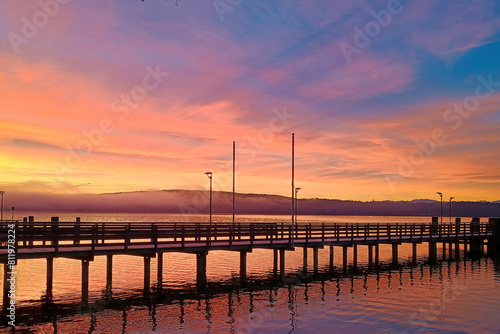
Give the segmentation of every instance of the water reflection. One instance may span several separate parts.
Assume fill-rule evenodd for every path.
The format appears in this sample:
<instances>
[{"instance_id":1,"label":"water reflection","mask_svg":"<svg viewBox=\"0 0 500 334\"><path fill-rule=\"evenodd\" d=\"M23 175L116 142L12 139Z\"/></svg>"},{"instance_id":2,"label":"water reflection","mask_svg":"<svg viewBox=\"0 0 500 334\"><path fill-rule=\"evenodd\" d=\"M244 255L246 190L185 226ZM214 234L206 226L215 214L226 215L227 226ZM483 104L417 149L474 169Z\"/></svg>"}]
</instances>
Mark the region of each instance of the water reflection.
<instances>
[{"instance_id":1,"label":"water reflection","mask_svg":"<svg viewBox=\"0 0 500 334\"><path fill-rule=\"evenodd\" d=\"M364 299L375 301L383 298L388 293L403 293L408 290L424 287L428 290L434 289L437 293L433 311L440 314L445 312L449 300L450 287L456 279L475 279L494 269L494 280L500 283L500 261L498 256L493 259L467 260L452 262L438 262L434 265L420 263L419 267L401 266L396 270L369 272L360 272L354 275L346 275L339 273L319 274L317 281L305 276L298 276L290 280L288 284L281 283L276 284L271 280L259 280L249 283L246 289L236 289L230 284L223 284L201 295L188 291L177 292L166 289L157 291L146 297L139 292L133 297L120 299L119 296L110 296L107 291L103 291L101 299L91 304L86 311L79 306L55 304L48 294L40 306L20 310L20 329L51 324L53 332L58 333L61 322L70 323L82 313L87 317L87 333L110 332L132 333L130 324L137 325L137 317L142 319L141 327L147 331L172 332L176 330L187 333L191 331L242 333L250 333L252 329L286 319L288 331L292 332L300 327L305 311L319 303L323 305L331 305L332 301L345 305L354 304L360 295ZM118 318L121 313L121 328L109 327L114 325L105 323L110 313ZM23 319L22 314L31 315L38 311L39 316ZM171 319L174 314L176 318L175 323L170 323L165 319ZM129 323L129 318L132 311L134 320ZM271 309L277 316L269 316ZM82 328L74 327L76 334ZM418 290L425 295L426 290Z\"/></svg>"}]
</instances>

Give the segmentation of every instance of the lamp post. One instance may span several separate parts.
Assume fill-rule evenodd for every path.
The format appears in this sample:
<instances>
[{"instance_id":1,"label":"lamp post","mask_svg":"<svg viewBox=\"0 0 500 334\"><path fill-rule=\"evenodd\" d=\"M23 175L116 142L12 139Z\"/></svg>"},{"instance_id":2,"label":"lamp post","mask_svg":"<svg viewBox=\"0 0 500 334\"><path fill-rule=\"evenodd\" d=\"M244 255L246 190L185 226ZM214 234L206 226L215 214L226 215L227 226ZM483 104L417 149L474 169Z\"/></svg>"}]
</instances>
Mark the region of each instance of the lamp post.
<instances>
[{"instance_id":1,"label":"lamp post","mask_svg":"<svg viewBox=\"0 0 500 334\"><path fill-rule=\"evenodd\" d=\"M297 195L300 189L301 191L301 188L300 187L296 187L298 188L295 188L295 224L297 229L298 225L297 227L298 223L298 219L297 215L298 211L298 205L297 207L298 201L298 197L297 199L298 195Z\"/></svg>"},{"instance_id":2,"label":"lamp post","mask_svg":"<svg viewBox=\"0 0 500 334\"><path fill-rule=\"evenodd\" d=\"M210 211L210 218L209 223L210 221L210 227L212 223L212 181L213 173L211 172L206 172L205 175L207 175L210 181L210 205L209 203Z\"/></svg>"},{"instance_id":3,"label":"lamp post","mask_svg":"<svg viewBox=\"0 0 500 334\"><path fill-rule=\"evenodd\" d=\"M452 201L454 198L455 197L450 197L449 203L450 217L450 225L452 222L452 211L451 204L452 206Z\"/></svg>"},{"instance_id":4,"label":"lamp post","mask_svg":"<svg viewBox=\"0 0 500 334\"><path fill-rule=\"evenodd\" d=\"M4 200L3 200L5 192L6 191L0 191L1 199L1 207L0 222L3 222L3 210L4 204L3 206Z\"/></svg>"},{"instance_id":5,"label":"lamp post","mask_svg":"<svg viewBox=\"0 0 500 334\"><path fill-rule=\"evenodd\" d=\"M442 225L443 215L443 194L441 192L437 192L438 195L440 195L441 201L441 223Z\"/></svg>"}]
</instances>

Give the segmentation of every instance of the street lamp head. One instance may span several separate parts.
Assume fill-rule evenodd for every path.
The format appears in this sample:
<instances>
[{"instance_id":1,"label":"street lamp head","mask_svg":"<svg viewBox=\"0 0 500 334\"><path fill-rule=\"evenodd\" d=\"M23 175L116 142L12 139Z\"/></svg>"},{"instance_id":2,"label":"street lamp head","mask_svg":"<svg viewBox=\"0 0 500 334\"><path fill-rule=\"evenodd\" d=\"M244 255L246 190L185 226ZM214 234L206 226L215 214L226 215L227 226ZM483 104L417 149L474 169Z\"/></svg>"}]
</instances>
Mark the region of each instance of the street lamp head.
<instances>
[{"instance_id":1,"label":"street lamp head","mask_svg":"<svg viewBox=\"0 0 500 334\"><path fill-rule=\"evenodd\" d=\"M295 190L295 191L297 194L300 189L301 191L301 188L300 187L296 187Z\"/></svg>"},{"instance_id":2,"label":"street lamp head","mask_svg":"<svg viewBox=\"0 0 500 334\"><path fill-rule=\"evenodd\" d=\"M450 197L450 203L454 198L455 197Z\"/></svg>"},{"instance_id":3,"label":"street lamp head","mask_svg":"<svg viewBox=\"0 0 500 334\"><path fill-rule=\"evenodd\" d=\"M436 193L442 197L444 195L440 192L438 192Z\"/></svg>"},{"instance_id":4,"label":"street lamp head","mask_svg":"<svg viewBox=\"0 0 500 334\"><path fill-rule=\"evenodd\" d=\"M213 174L212 172L207 172L206 171L205 175L209 176L207 177L211 179Z\"/></svg>"},{"instance_id":5,"label":"street lamp head","mask_svg":"<svg viewBox=\"0 0 500 334\"><path fill-rule=\"evenodd\" d=\"M2 195L2 197L5 193L5 191L0 191L0 195Z\"/></svg>"}]
</instances>

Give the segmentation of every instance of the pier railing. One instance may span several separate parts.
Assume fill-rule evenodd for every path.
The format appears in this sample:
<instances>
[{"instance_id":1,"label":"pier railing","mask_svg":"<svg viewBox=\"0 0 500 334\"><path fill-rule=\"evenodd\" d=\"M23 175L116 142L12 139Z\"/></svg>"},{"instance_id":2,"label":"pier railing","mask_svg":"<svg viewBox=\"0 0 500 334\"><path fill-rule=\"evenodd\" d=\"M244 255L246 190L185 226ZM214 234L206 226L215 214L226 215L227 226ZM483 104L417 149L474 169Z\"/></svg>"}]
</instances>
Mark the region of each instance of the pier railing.
<instances>
[{"instance_id":1,"label":"pier railing","mask_svg":"<svg viewBox=\"0 0 500 334\"><path fill-rule=\"evenodd\" d=\"M209 247L221 241L230 246L234 244L274 243L287 241L290 245L292 241L304 243L313 242L351 241L396 242L400 240L417 242L430 237L438 240L442 238L486 237L492 234L491 224L478 222L464 223L460 222L440 224L430 223L380 223L350 224L314 223L293 225L282 223L215 223L211 225L198 223L119 223L113 222L103 223L63 222L2 222L0 226L0 241L6 241L9 229L15 228L16 251L25 248L52 248L57 252L65 248L86 247L90 246L92 250L100 246L126 248L150 245L158 246L169 246L183 248L190 245L205 245ZM1 242L0 250L8 248L6 242Z\"/></svg>"}]
</instances>

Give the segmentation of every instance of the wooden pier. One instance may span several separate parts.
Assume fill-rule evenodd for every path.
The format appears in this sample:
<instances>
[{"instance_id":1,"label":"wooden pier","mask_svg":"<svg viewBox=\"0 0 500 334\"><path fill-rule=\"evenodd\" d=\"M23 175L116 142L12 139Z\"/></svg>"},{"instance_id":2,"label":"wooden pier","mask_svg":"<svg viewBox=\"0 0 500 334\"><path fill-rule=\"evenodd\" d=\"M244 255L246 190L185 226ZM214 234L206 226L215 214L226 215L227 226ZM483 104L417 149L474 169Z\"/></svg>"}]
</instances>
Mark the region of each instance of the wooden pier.
<instances>
[{"instance_id":1,"label":"wooden pier","mask_svg":"<svg viewBox=\"0 0 500 334\"><path fill-rule=\"evenodd\" d=\"M151 258L157 257L157 280L161 285L163 269L163 254L169 252L182 252L195 254L197 288L201 290L207 285L206 269L208 252L212 250L236 251L240 253L240 279L244 284L247 274L247 254L254 249L269 249L273 251L273 266L275 274L284 277L286 252L299 247L303 248L303 271L308 271L307 254L310 248L313 253L313 272L318 273L318 249L329 246L329 268L334 271L334 247L341 247L343 253L342 270L348 271L348 248L353 248L352 268L357 268L358 247L367 246L369 267L379 266L379 245L392 244L392 265L398 265L398 246L404 243L412 243L413 263L417 262L417 244L428 243L429 263L437 260L437 243L443 243L444 255L449 248L450 259L455 250L455 256L459 255L461 245L468 254L480 254L487 240L488 251L500 251L500 218L490 218L488 224L475 218L470 222L463 222L457 217L455 223L438 224L435 216L430 223L385 224L379 223L355 224L331 224L323 223L291 225L280 223L197 224L191 223L83 223L78 217L75 222L60 222L56 216L49 222L36 222L32 217L21 222L3 222L0 226L0 262L4 263L4 282L3 301L4 309L8 304L8 262L13 259L17 261L26 259L45 258L47 262L47 294L51 296L53 281L53 258L60 257L80 260L82 265L82 281L81 294L83 303L88 303L89 287L89 263L96 256L107 256L106 287L111 292L112 284L113 256L121 254L140 256L144 258L144 292L149 291L151 282L150 272ZM15 243L9 255L8 238L9 230L15 229Z\"/></svg>"}]
</instances>

